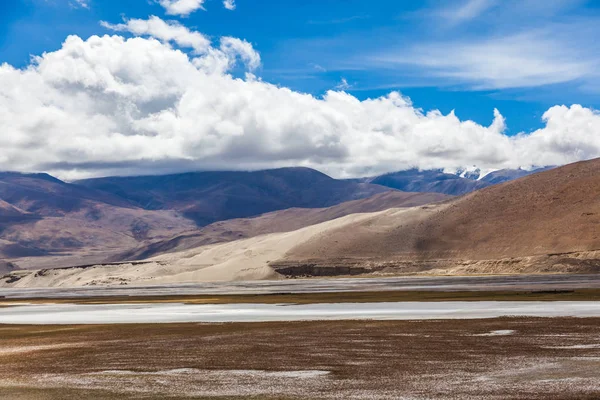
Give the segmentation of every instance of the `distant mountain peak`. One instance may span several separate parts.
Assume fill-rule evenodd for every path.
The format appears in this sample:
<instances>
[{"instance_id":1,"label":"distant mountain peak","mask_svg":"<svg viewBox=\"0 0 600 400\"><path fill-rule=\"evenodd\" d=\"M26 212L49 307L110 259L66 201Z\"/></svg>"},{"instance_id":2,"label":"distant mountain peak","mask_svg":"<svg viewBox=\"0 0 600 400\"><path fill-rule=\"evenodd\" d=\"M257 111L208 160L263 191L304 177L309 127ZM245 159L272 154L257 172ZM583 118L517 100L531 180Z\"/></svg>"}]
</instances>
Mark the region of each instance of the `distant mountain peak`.
<instances>
[{"instance_id":1,"label":"distant mountain peak","mask_svg":"<svg viewBox=\"0 0 600 400\"><path fill-rule=\"evenodd\" d=\"M47 181L52 183L65 184L65 182L46 173L26 173L11 171L0 171L0 179L13 178L29 178Z\"/></svg>"},{"instance_id":2,"label":"distant mountain peak","mask_svg":"<svg viewBox=\"0 0 600 400\"><path fill-rule=\"evenodd\" d=\"M481 169L475 166L471 166L473 167L465 167L457 169L454 174L462 178L474 180L478 180L481 176Z\"/></svg>"}]
</instances>

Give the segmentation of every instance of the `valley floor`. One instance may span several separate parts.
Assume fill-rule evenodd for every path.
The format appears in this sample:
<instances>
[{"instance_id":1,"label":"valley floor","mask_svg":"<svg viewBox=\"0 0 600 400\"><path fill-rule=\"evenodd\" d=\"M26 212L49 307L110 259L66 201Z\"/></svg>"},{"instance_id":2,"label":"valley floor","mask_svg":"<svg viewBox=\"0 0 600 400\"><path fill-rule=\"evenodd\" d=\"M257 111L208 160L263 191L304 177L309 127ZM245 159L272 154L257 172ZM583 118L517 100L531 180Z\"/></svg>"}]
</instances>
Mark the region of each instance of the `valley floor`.
<instances>
[{"instance_id":1,"label":"valley floor","mask_svg":"<svg viewBox=\"0 0 600 400\"><path fill-rule=\"evenodd\" d=\"M415 399L595 399L600 397L600 318L499 318L478 320L277 322L266 323L36 326L8 325L0 326L0 398L21 400L92 399L386 399L394 398Z\"/></svg>"},{"instance_id":2,"label":"valley floor","mask_svg":"<svg viewBox=\"0 0 600 400\"><path fill-rule=\"evenodd\" d=\"M368 296L375 301L407 301L428 299L422 295L426 292L445 293L436 297L445 300L460 300L459 292L485 292L488 296L484 298L478 293L475 300L496 300L492 292L508 292L535 293L536 300L550 300L573 299L573 295L567 292L584 290L588 291L600 289L600 274L539 274L533 275L438 276L418 276L355 278L325 278L248 281L220 282L199 282L191 284L170 284L139 286L102 286L35 288L0 288L0 301L17 301L37 299L48 299L80 302L98 300L122 302L128 300L159 300L163 298L189 301L189 297L215 299L215 295L224 303L257 302L270 302L274 299L279 302L312 302L329 296L329 301L355 301ZM588 293L574 299L577 300L591 299ZM284 295L303 295L290 298L273 297ZM260 296L264 296L260 298L244 299L244 296ZM396 294L392 296L391 292L406 292ZM522 300L512 296L512 300ZM313 294L306 298L305 294ZM600 296L592 299L600 300ZM340 300L340 296L347 298Z\"/></svg>"},{"instance_id":3,"label":"valley floor","mask_svg":"<svg viewBox=\"0 0 600 400\"><path fill-rule=\"evenodd\" d=\"M542 276L512 276L307 280L213 283L140 287L104 288L0 289L0 398L20 400L149 400L168 399L205 400L373 399L562 399L600 399L600 276L546 275Z\"/></svg>"}]
</instances>

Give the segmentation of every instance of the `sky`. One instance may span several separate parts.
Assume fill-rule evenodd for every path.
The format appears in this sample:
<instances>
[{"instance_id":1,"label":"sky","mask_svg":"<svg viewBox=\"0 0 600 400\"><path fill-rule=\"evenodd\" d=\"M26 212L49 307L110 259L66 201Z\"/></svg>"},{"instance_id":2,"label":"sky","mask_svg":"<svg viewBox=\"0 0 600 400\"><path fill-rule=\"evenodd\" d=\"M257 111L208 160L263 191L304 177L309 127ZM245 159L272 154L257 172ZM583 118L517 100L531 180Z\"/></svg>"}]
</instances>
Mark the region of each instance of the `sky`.
<instances>
[{"instance_id":1,"label":"sky","mask_svg":"<svg viewBox=\"0 0 600 400\"><path fill-rule=\"evenodd\" d=\"M600 103L600 42L600 2L589 0L425 0L421 1L307 0L10 0L0 2L0 170L45 171L66 179L111 175L149 174L212 169L257 169L290 166L310 166L336 177L367 176L414 167L452 170L476 166L484 170L557 165L600 156Z\"/></svg>"}]
</instances>

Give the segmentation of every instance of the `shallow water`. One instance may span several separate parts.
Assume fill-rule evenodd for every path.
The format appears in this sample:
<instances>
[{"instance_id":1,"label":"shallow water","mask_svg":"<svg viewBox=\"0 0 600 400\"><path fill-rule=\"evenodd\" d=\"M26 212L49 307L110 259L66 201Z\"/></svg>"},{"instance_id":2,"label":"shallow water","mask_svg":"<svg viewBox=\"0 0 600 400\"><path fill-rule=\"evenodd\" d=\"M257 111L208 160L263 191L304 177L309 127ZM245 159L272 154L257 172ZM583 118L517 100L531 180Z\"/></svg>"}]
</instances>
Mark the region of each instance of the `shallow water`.
<instances>
[{"instance_id":1,"label":"shallow water","mask_svg":"<svg viewBox=\"0 0 600 400\"><path fill-rule=\"evenodd\" d=\"M0 324L85 324L160 323L174 323L197 322L211 323L228 322L306 321L313 320L352 320L357 319L390 320L461 319L495 318L505 316L550 317L600 317L600 302L510 302L479 301L481 302L409 302L387 303L350 303L298 305L292 304L221 304L217 305L179 304L113 304L91 305L67 304L23 305L0 308Z\"/></svg>"}]
</instances>

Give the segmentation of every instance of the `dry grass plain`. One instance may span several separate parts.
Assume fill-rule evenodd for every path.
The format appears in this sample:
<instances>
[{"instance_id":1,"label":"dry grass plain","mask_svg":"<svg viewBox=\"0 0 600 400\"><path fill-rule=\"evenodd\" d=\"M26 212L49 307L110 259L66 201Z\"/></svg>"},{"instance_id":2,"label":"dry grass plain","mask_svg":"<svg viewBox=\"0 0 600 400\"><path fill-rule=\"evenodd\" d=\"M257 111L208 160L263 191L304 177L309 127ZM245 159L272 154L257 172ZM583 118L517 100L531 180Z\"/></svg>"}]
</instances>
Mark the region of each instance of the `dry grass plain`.
<instances>
[{"instance_id":1,"label":"dry grass plain","mask_svg":"<svg viewBox=\"0 0 600 400\"><path fill-rule=\"evenodd\" d=\"M553 319L518 318L479 320L411 321L348 321L281 323L60 326L0 326L0 398L23 400L86 399L363 399L600 399L600 319L557 318Z\"/></svg>"}]
</instances>

